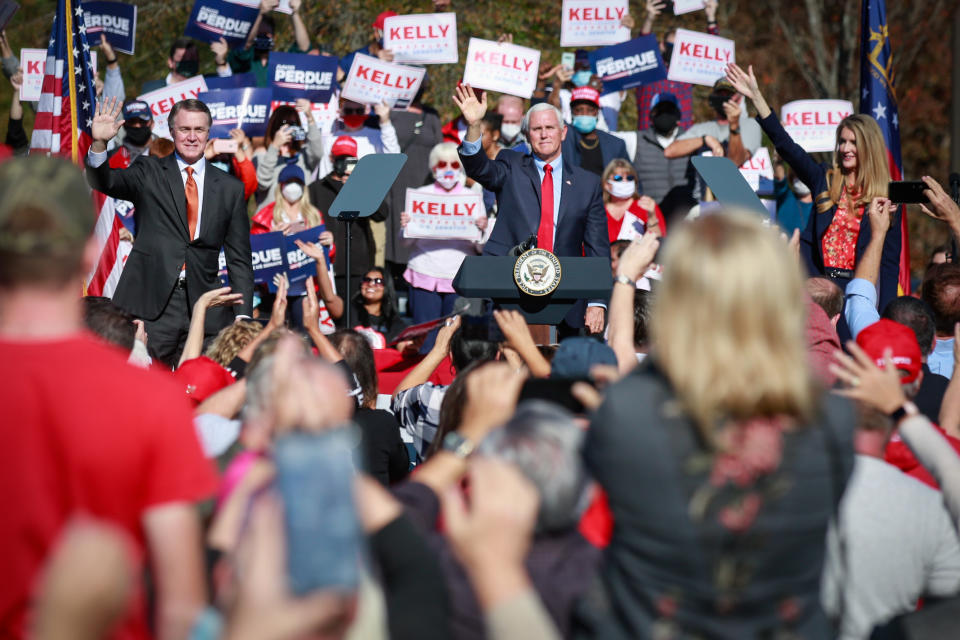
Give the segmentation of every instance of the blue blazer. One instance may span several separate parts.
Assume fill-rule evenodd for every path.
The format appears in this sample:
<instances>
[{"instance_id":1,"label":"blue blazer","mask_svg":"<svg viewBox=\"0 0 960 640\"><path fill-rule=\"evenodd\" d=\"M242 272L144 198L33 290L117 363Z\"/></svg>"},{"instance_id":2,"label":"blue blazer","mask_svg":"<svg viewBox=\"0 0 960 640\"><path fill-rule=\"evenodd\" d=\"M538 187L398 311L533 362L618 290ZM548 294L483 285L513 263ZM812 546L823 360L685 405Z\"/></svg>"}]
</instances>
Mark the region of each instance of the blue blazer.
<instances>
[{"instance_id":1,"label":"blue blazer","mask_svg":"<svg viewBox=\"0 0 960 640\"><path fill-rule=\"evenodd\" d=\"M537 233L541 212L541 181L532 155L502 149L495 160L490 160L482 150L473 155L464 155L461 148L460 158L467 175L497 195L498 215L493 231L484 248L484 255L504 256L512 248ZM599 177L574 165L564 155L560 202L554 241L554 253L559 256L610 258L607 222ZM567 318L567 323L575 327L582 326L584 304L576 305Z\"/></svg>"},{"instance_id":2,"label":"blue blazer","mask_svg":"<svg viewBox=\"0 0 960 640\"><path fill-rule=\"evenodd\" d=\"M608 166L611 161L618 158L632 164L627 152L625 142L620 138L604 131L597 130L598 139L601 152L604 169ZM562 154L575 165L579 167L581 162L581 155L579 141L583 136L571 126L567 126L567 134L562 145ZM638 192L643 194L642 185L638 184Z\"/></svg>"},{"instance_id":3,"label":"blue blazer","mask_svg":"<svg viewBox=\"0 0 960 640\"><path fill-rule=\"evenodd\" d=\"M783 128L776 113L772 112L766 119L756 119L774 144L778 153L794 170L802 182L810 189L815 201L818 194L827 191L826 173L830 166L816 163L789 135ZM885 236L878 283L878 308L881 313L887 303L898 296L899 267L902 239L899 207L891 218L891 227ZM833 220L836 210L835 206L822 213L818 213L814 204L805 228L801 234L801 254L805 260L811 276L824 276L822 248L822 238ZM856 262L860 260L871 238L871 228L868 215L863 215L855 250ZM844 290L848 279L838 279L837 284Z\"/></svg>"}]
</instances>

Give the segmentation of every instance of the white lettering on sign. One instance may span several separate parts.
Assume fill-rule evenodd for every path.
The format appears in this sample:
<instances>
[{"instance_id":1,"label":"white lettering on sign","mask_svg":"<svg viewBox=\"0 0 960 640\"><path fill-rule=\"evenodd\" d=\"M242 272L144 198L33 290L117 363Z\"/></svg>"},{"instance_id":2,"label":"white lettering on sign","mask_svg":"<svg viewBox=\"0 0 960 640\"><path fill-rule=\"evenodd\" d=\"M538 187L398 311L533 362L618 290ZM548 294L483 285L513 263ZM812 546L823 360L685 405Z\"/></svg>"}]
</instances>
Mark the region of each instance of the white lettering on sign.
<instances>
[{"instance_id":1,"label":"white lettering on sign","mask_svg":"<svg viewBox=\"0 0 960 640\"><path fill-rule=\"evenodd\" d=\"M561 47L608 45L621 43L630 39L630 31L621 23L629 13L629 0L564 0L561 9Z\"/></svg>"},{"instance_id":2,"label":"white lettering on sign","mask_svg":"<svg viewBox=\"0 0 960 640\"><path fill-rule=\"evenodd\" d=\"M273 248L252 251L252 267L262 269L283 265L283 256L280 248L275 247Z\"/></svg>"},{"instance_id":3,"label":"white lettering on sign","mask_svg":"<svg viewBox=\"0 0 960 640\"><path fill-rule=\"evenodd\" d=\"M218 31L221 35L233 37L245 37L252 26L251 22L234 18L230 18L221 15L215 8L209 7L201 7L197 15L196 21L199 25L208 27L212 30Z\"/></svg>"},{"instance_id":4,"label":"white lettering on sign","mask_svg":"<svg viewBox=\"0 0 960 640\"><path fill-rule=\"evenodd\" d=\"M98 31L106 29L125 36L128 36L130 32L130 19L119 17L120 16L89 14L85 13L84 17L84 21L88 31Z\"/></svg>"},{"instance_id":5,"label":"white lettering on sign","mask_svg":"<svg viewBox=\"0 0 960 640\"><path fill-rule=\"evenodd\" d=\"M333 73L308 70L297 69L295 65L283 64L276 65L274 81L278 83L289 83L303 86L303 88L313 90L325 90L331 87L333 79Z\"/></svg>"},{"instance_id":6,"label":"white lettering on sign","mask_svg":"<svg viewBox=\"0 0 960 640\"><path fill-rule=\"evenodd\" d=\"M243 119L264 120L267 118L267 105L263 104L252 104L230 105L223 103L208 103L214 121Z\"/></svg>"},{"instance_id":7,"label":"white lettering on sign","mask_svg":"<svg viewBox=\"0 0 960 640\"><path fill-rule=\"evenodd\" d=\"M653 51L647 51L645 52L624 58L616 59L611 57L598 60L596 64L597 70L597 74L604 77L624 72L640 72L649 70L658 67L657 54Z\"/></svg>"}]
</instances>

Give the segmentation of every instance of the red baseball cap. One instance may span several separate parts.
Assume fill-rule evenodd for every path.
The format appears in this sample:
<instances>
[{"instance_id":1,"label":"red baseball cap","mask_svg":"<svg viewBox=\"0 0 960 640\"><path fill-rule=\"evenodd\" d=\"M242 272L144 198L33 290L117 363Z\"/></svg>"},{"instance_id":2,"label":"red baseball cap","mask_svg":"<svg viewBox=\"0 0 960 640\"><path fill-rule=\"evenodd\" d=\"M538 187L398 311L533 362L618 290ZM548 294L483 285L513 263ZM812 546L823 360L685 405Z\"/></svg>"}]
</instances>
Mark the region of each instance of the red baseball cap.
<instances>
[{"instance_id":1,"label":"red baseball cap","mask_svg":"<svg viewBox=\"0 0 960 640\"><path fill-rule=\"evenodd\" d=\"M902 384L908 384L916 380L922 368L922 356L916 336L913 330L901 324L888 319L882 319L862 330L858 335L856 342L879 367L885 368L884 351L888 349L892 350L892 361L897 369L906 373L901 379Z\"/></svg>"},{"instance_id":2,"label":"red baseball cap","mask_svg":"<svg viewBox=\"0 0 960 640\"><path fill-rule=\"evenodd\" d=\"M589 102L599 108L600 104L599 102L600 94L595 88L588 86L581 87L573 88L570 104L580 101Z\"/></svg>"},{"instance_id":3,"label":"red baseball cap","mask_svg":"<svg viewBox=\"0 0 960 640\"><path fill-rule=\"evenodd\" d=\"M197 405L214 393L235 382L233 375L220 364L205 356L201 356L186 361L173 373L174 377L185 386L186 395Z\"/></svg>"},{"instance_id":4,"label":"red baseball cap","mask_svg":"<svg viewBox=\"0 0 960 640\"><path fill-rule=\"evenodd\" d=\"M341 156L358 157L358 148L357 143L351 136L339 136L335 141L331 150L331 156L336 157Z\"/></svg>"},{"instance_id":5,"label":"red baseball cap","mask_svg":"<svg viewBox=\"0 0 960 640\"><path fill-rule=\"evenodd\" d=\"M382 30L384 29L384 23L386 18L393 17L398 15L396 12L389 10L380 13L375 20L372 26L375 28Z\"/></svg>"}]
</instances>

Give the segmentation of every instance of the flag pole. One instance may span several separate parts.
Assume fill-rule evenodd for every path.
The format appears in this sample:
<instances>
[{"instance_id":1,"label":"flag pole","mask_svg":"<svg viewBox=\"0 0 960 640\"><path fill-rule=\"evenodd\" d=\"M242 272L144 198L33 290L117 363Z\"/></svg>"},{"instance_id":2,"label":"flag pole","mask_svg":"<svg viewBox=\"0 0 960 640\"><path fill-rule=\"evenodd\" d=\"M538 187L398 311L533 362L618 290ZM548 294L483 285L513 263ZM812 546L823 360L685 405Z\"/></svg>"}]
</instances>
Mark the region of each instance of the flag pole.
<instances>
[{"instance_id":1,"label":"flag pole","mask_svg":"<svg viewBox=\"0 0 960 640\"><path fill-rule=\"evenodd\" d=\"M71 123L70 129L71 137L71 157L74 164L79 164L79 149L78 130L76 120L76 76L74 63L73 19L72 0L64 0L65 4L64 14L66 22L67 55L65 56L67 65L65 71L69 78L69 92Z\"/></svg>"}]
</instances>

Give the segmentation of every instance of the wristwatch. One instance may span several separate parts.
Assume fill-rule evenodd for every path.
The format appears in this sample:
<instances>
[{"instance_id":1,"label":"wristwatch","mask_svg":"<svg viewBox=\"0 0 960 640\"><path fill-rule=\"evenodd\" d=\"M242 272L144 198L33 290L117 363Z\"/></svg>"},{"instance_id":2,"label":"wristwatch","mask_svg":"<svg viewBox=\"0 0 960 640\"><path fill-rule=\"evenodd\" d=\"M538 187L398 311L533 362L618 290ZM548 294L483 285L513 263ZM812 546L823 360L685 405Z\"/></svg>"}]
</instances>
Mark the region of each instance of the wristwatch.
<instances>
[{"instance_id":1,"label":"wristwatch","mask_svg":"<svg viewBox=\"0 0 960 640\"><path fill-rule=\"evenodd\" d=\"M466 459L475 449L476 445L456 432L451 430L444 438L442 444L442 449L451 453L462 459Z\"/></svg>"},{"instance_id":2,"label":"wristwatch","mask_svg":"<svg viewBox=\"0 0 960 640\"><path fill-rule=\"evenodd\" d=\"M731 127L729 131L730 135L739 135L740 131L740 127L734 128Z\"/></svg>"},{"instance_id":3,"label":"wristwatch","mask_svg":"<svg viewBox=\"0 0 960 640\"><path fill-rule=\"evenodd\" d=\"M908 416L919 415L919 408L912 402L908 400L903 403L903 404L890 414L890 416L894 421L895 425Z\"/></svg>"},{"instance_id":4,"label":"wristwatch","mask_svg":"<svg viewBox=\"0 0 960 640\"><path fill-rule=\"evenodd\" d=\"M618 274L613 281L615 283L619 283L627 285L633 288L636 288L636 282L628 277L622 274Z\"/></svg>"}]
</instances>

